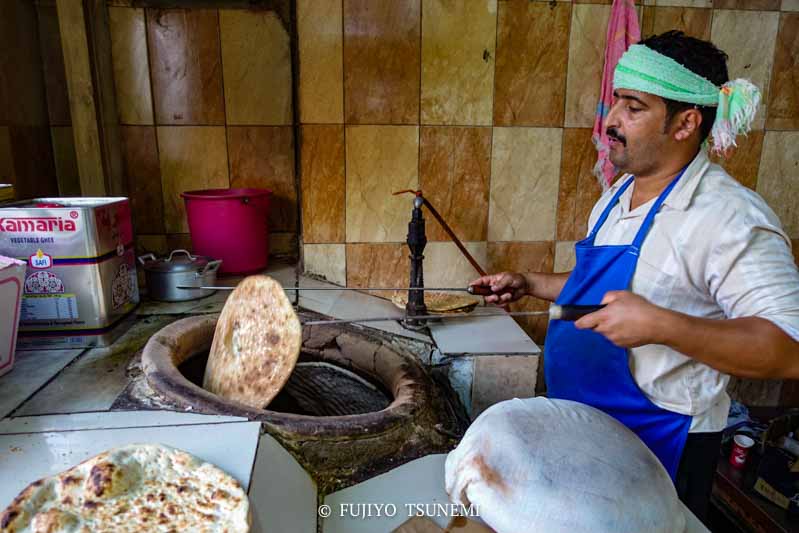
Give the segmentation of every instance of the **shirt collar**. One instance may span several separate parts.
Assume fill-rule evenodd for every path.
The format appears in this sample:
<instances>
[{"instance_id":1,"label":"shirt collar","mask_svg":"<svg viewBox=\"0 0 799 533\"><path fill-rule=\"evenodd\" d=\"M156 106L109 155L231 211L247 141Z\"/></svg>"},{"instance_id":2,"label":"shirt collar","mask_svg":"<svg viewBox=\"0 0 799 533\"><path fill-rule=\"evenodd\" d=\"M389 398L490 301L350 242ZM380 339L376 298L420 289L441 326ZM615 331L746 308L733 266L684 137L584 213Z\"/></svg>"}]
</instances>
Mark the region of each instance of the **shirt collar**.
<instances>
[{"instance_id":1,"label":"shirt collar","mask_svg":"<svg viewBox=\"0 0 799 533\"><path fill-rule=\"evenodd\" d=\"M684 174L671 192L666 198L663 203L671 208L684 211L690 204L702 177L710 166L710 161L705 150L701 148L698 154L686 169ZM654 199L640 206L631 213L629 209L634 185L630 185L619 199L622 217L635 215L646 206L650 206ZM613 195L629 178L631 174L623 174L610 188L609 194Z\"/></svg>"}]
</instances>

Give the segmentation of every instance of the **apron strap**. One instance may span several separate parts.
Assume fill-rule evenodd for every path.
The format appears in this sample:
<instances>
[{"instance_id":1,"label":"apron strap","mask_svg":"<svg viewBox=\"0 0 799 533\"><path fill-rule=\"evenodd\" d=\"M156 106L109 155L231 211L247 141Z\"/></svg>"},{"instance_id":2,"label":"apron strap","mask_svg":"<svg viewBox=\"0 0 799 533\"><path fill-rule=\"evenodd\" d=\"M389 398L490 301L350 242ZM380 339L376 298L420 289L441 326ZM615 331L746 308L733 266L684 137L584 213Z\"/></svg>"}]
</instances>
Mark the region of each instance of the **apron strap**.
<instances>
[{"instance_id":1,"label":"apron strap","mask_svg":"<svg viewBox=\"0 0 799 533\"><path fill-rule=\"evenodd\" d=\"M631 176L619 189L608 204L600 216L591 232L587 238L588 242L593 243L598 232L607 219L611 211L615 206L621 196L634 180L634 176Z\"/></svg>"},{"instance_id":2,"label":"apron strap","mask_svg":"<svg viewBox=\"0 0 799 533\"><path fill-rule=\"evenodd\" d=\"M641 225L632 243L633 252L637 255L654 221L654 219L663 203L673 189L684 173L687 167L686 165L659 196L647 214L646 218Z\"/></svg>"}]
</instances>

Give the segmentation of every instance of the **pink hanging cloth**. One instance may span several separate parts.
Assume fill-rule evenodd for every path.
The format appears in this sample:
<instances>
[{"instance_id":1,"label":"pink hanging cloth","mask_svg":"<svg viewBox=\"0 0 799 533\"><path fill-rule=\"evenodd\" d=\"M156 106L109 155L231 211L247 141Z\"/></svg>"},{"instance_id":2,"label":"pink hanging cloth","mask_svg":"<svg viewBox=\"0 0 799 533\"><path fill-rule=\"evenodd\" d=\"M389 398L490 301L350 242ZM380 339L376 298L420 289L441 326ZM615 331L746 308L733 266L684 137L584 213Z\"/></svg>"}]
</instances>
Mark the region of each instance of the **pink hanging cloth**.
<instances>
[{"instance_id":1,"label":"pink hanging cloth","mask_svg":"<svg viewBox=\"0 0 799 533\"><path fill-rule=\"evenodd\" d=\"M614 0L608 25L603 73L601 85L601 92L596 115L592 138L598 153L598 158L594 168L594 173L605 191L609 186L618 172L609 159L609 152L608 139L605 131L604 120L608 113L612 104L613 92L613 76L618 60L630 46L640 41L641 37L638 17L633 0Z\"/></svg>"}]
</instances>

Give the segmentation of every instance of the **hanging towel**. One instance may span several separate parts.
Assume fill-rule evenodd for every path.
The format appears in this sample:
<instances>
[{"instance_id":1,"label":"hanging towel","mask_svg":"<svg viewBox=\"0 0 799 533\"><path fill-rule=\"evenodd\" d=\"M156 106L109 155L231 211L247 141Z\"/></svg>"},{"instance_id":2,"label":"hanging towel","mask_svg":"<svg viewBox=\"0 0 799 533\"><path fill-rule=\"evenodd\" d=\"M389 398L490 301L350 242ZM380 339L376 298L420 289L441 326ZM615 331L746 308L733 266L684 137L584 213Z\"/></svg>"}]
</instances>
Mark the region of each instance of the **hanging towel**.
<instances>
[{"instance_id":1,"label":"hanging towel","mask_svg":"<svg viewBox=\"0 0 799 533\"><path fill-rule=\"evenodd\" d=\"M594 173L605 191L617 174L617 170L609 159L609 152L608 139L605 131L604 120L608 113L612 104L614 70L620 58L630 46L640 41L641 36L638 17L633 0L614 0L607 31L606 46L600 96L593 131L592 139L598 153L598 158L594 169Z\"/></svg>"}]
</instances>

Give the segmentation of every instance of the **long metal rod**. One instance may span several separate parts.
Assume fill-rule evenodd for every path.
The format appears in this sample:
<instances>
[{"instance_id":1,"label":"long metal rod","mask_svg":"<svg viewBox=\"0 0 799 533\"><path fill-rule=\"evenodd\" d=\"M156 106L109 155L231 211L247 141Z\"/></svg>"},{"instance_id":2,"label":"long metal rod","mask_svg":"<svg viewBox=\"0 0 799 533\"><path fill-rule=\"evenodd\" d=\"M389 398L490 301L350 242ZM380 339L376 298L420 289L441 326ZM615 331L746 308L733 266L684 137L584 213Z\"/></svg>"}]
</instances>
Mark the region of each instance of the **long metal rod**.
<instances>
[{"instance_id":1,"label":"long metal rod","mask_svg":"<svg viewBox=\"0 0 799 533\"><path fill-rule=\"evenodd\" d=\"M412 316L378 317L347 319L336 319L311 321L303 322L302 325L307 326L329 325L351 323L385 322L390 321L416 320L451 319L476 318L514 316L538 316L549 315L551 311L522 311L520 312L498 313L474 314L476 313L444 314L435 314Z\"/></svg>"},{"instance_id":2,"label":"long metal rod","mask_svg":"<svg viewBox=\"0 0 799 533\"><path fill-rule=\"evenodd\" d=\"M457 287L435 288L421 287L417 288L411 287L283 287L283 291L394 291L399 290L404 291L408 290L421 291L452 291L465 292L473 294L471 288ZM234 290L236 286L178 286L177 289L195 290L199 289L212 290Z\"/></svg>"},{"instance_id":3,"label":"long metal rod","mask_svg":"<svg viewBox=\"0 0 799 533\"><path fill-rule=\"evenodd\" d=\"M443 218L422 193L418 190L404 189L391 194L396 195L407 193L413 194L422 198L424 204L458 248L467 260L480 275L481 276L486 276L487 274L485 270L480 266L463 244Z\"/></svg>"},{"instance_id":4,"label":"long metal rod","mask_svg":"<svg viewBox=\"0 0 799 533\"><path fill-rule=\"evenodd\" d=\"M588 314L601 310L606 305L565 305L551 304L547 311L519 311L503 313L468 313L434 314L414 316L370 317L347 319L334 319L304 322L303 325L326 325L350 323L362 323L407 320L419 320L475 318L511 316L548 316L550 320L556 320L575 321Z\"/></svg>"},{"instance_id":5,"label":"long metal rod","mask_svg":"<svg viewBox=\"0 0 799 533\"><path fill-rule=\"evenodd\" d=\"M452 230L437 211L427 199L423 197L424 204L429 210L452 240L461 252L469 262L481 276L486 276L487 274L485 270L479 265Z\"/></svg>"}]
</instances>

